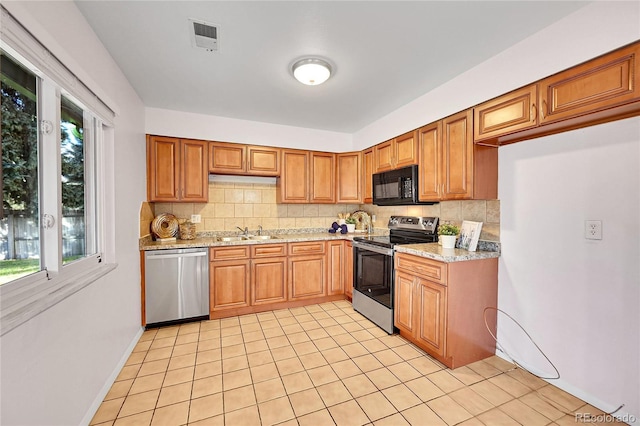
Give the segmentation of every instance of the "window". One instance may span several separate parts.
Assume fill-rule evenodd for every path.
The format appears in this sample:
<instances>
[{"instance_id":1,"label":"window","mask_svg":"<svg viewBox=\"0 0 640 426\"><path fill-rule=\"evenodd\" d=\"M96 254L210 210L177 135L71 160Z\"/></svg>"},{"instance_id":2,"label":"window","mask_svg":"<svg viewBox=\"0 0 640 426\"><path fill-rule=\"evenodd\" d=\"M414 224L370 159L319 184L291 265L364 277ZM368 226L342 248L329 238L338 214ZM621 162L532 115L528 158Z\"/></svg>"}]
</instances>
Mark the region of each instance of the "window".
<instances>
[{"instance_id":1,"label":"window","mask_svg":"<svg viewBox=\"0 0 640 426\"><path fill-rule=\"evenodd\" d=\"M40 270L40 242L38 213L39 197L37 117L38 98L37 93L37 77L2 52L0 58L1 77L2 139L2 162L0 166L0 172L2 176L2 209L0 223L0 285Z\"/></svg>"},{"instance_id":2,"label":"window","mask_svg":"<svg viewBox=\"0 0 640 426\"><path fill-rule=\"evenodd\" d=\"M2 168L2 196L3 206L0 236L0 285L42 271L56 273L69 264L98 254L96 210L95 141L97 133L101 131L99 120L68 95L60 94L62 90L44 78L38 77L4 52L1 52L2 64ZM39 112L45 110L59 110L59 126L54 126L51 121L44 120L43 131L38 132ZM56 230L59 225L61 232L42 232L47 229Z\"/></svg>"},{"instance_id":3,"label":"window","mask_svg":"<svg viewBox=\"0 0 640 426\"><path fill-rule=\"evenodd\" d=\"M102 261L105 245L109 245L108 257L113 258L112 243L103 241L113 219L105 220L105 198L108 187L105 178L104 144L113 140L113 130L109 127L114 117L113 112L73 74L2 8L1 24L9 29L0 41L1 146L0 178L2 205L0 217L0 334L5 333L109 272L116 266Z\"/></svg>"}]
</instances>

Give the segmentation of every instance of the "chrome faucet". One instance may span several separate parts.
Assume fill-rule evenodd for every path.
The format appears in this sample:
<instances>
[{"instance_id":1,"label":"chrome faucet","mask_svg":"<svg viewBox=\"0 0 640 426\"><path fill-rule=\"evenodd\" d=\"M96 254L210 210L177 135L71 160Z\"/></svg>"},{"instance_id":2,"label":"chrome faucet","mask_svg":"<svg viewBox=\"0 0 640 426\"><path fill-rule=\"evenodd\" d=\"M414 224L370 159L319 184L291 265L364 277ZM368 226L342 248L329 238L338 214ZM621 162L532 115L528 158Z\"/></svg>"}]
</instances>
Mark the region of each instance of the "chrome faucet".
<instances>
[{"instance_id":1,"label":"chrome faucet","mask_svg":"<svg viewBox=\"0 0 640 426\"><path fill-rule=\"evenodd\" d=\"M235 227L240 230L242 233L242 235L247 236L249 235L248 227L245 227L243 230L241 227L237 226Z\"/></svg>"},{"instance_id":2,"label":"chrome faucet","mask_svg":"<svg viewBox=\"0 0 640 426\"><path fill-rule=\"evenodd\" d=\"M258 236L261 236L262 235L262 231L263 231L262 225L258 225Z\"/></svg>"}]
</instances>

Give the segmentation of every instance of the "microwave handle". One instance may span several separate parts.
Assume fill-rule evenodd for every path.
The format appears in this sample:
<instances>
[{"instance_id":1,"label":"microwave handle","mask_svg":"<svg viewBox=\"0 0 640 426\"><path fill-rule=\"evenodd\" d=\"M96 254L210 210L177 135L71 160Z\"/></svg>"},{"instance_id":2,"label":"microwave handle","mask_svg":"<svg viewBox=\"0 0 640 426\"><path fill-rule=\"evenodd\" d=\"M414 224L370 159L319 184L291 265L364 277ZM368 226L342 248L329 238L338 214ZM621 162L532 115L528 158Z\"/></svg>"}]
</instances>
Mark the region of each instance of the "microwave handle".
<instances>
[{"instance_id":1,"label":"microwave handle","mask_svg":"<svg viewBox=\"0 0 640 426\"><path fill-rule=\"evenodd\" d=\"M399 198L404 198L404 190L403 179L404 178L400 177L398 179L398 190Z\"/></svg>"}]
</instances>

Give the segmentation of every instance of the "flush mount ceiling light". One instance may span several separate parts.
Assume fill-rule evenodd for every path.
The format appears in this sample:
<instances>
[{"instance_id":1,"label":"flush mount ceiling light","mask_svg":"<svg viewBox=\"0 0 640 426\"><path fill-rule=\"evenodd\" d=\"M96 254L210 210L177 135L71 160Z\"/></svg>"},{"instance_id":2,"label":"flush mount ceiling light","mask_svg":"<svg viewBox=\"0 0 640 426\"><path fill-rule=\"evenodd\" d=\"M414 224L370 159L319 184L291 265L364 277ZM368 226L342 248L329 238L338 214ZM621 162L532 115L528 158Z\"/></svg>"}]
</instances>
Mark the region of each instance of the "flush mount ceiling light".
<instances>
[{"instance_id":1,"label":"flush mount ceiling light","mask_svg":"<svg viewBox=\"0 0 640 426\"><path fill-rule=\"evenodd\" d=\"M331 66L327 61L317 58L304 58L295 62L292 66L292 71L295 78L302 83L308 85L318 85L324 83L331 75L332 70Z\"/></svg>"}]
</instances>

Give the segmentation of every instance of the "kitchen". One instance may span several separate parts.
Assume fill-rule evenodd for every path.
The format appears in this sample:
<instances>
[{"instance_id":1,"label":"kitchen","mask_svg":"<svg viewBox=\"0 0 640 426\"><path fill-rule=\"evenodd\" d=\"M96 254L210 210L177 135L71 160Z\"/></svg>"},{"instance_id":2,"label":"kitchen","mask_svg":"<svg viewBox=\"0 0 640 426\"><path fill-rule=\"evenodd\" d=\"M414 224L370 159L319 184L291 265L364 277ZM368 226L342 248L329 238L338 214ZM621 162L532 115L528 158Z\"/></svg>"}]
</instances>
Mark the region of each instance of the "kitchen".
<instances>
[{"instance_id":1,"label":"kitchen","mask_svg":"<svg viewBox=\"0 0 640 426\"><path fill-rule=\"evenodd\" d=\"M562 22L576 31L568 35L561 25L550 28L435 90L349 137L339 134L144 107L112 65L108 65L109 75L94 71L107 60L96 52L96 64L71 65L88 81L98 80L99 91L116 99L120 110L118 135L123 138L113 154L118 163L117 200L114 213L119 229L114 237L119 267L109 275L40 315L3 337L3 413L30 413L47 408L52 424L78 423L139 331L139 260L138 247L140 202L145 200L144 133L208 139L249 142L271 140L267 145L282 146L304 139L306 144L297 148L342 151L341 146L363 149L380 141L380 135L394 136L486 100L626 44L637 39L637 9L631 4L619 5L625 12L615 13L596 3ZM626 398L626 409L637 414L637 368L638 350L637 291L623 284L637 277L637 243L623 237L621 250L604 239L597 254L615 269L604 268L611 276L602 277L600 268L587 269L583 266L594 253L586 251L569 266L557 265L570 241L532 247L531 242L575 225L582 229L583 218L575 219L576 211L558 211L560 206L581 205L596 219L606 218L604 232L618 232L617 224L625 224L622 235L637 235L637 176L628 171L637 169L637 123L633 119L576 131L596 150L586 152L579 147L570 148L571 134L561 134L540 140L546 151L531 141L500 148L500 220L499 234L502 248L499 282L506 287L499 297L501 307L518 317L526 317L525 327L538 336L548 336L551 330L557 330L545 347L579 397L581 392L618 396L602 406L617 406ZM70 65L81 61L66 49L92 37L74 37L53 26L46 18L64 13L84 21L73 4L65 4L61 10L41 5L36 7L17 2L6 7ZM460 221L463 210L475 209L469 202L440 203L440 212L423 214ZM531 253L563 277L564 287L526 260ZM615 285L606 285L607 294L587 295L580 288L596 289L590 275ZM65 396L55 391L59 383L68 382L70 377L83 377ZM576 175L570 190L551 195L548 190L567 180L569 174ZM602 161L604 148L613 149L621 167L604 165ZM536 70L523 57L523 51L543 59ZM559 164L553 169L535 162L548 158L550 150ZM594 195L581 204L567 197L594 190ZM517 296L524 289L513 284L521 280L527 281L527 298ZM521 228L539 217L546 219L539 227ZM533 290L542 286L554 298L544 297ZM296 211L289 219L307 221L303 208L301 217ZM607 28L605 38L587 28ZM580 308L586 306L599 316L586 316ZM610 341L615 345L615 351L598 349ZM59 353L64 353L70 363L60 366ZM610 140L613 133L618 141L609 146L598 141ZM616 315L599 304L619 307ZM41 387L43 394L34 395L26 390ZM622 375L613 373L621 365L628 366ZM470 93L455 101L451 94ZM500 73L502 63L509 63L511 68ZM607 391L603 394L595 391L605 383ZM554 50L542 49L553 39ZM557 325L569 322L570 331ZM142 182L135 189L129 182ZM476 79L485 83L476 89ZM620 199L631 200L623 205Z\"/></svg>"}]
</instances>

